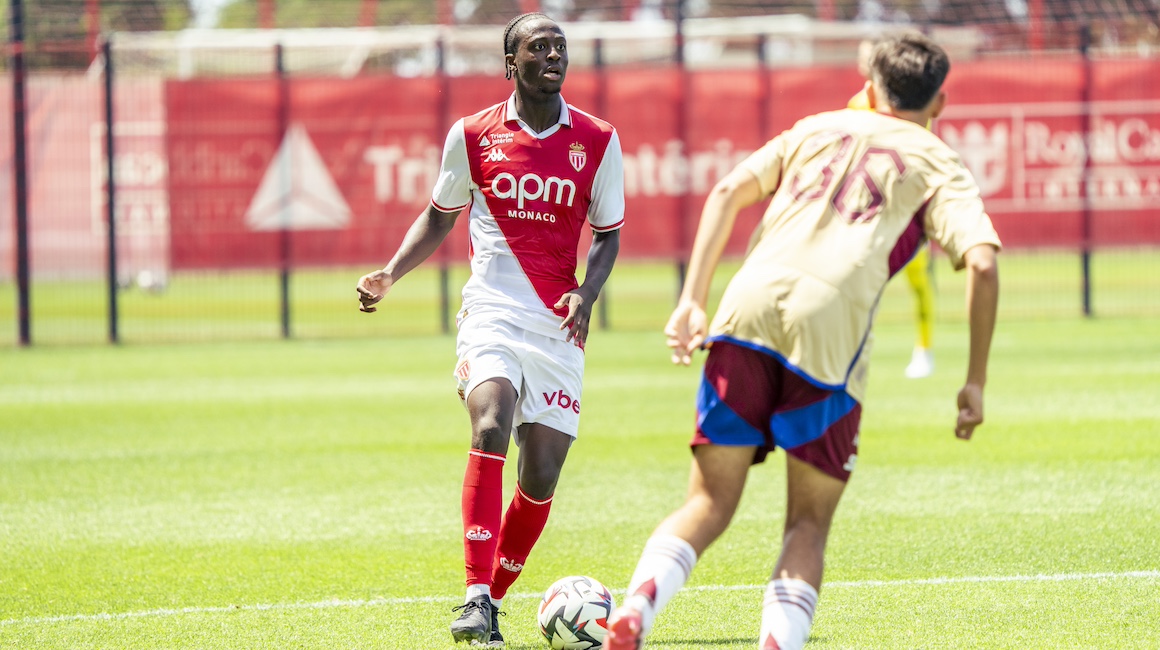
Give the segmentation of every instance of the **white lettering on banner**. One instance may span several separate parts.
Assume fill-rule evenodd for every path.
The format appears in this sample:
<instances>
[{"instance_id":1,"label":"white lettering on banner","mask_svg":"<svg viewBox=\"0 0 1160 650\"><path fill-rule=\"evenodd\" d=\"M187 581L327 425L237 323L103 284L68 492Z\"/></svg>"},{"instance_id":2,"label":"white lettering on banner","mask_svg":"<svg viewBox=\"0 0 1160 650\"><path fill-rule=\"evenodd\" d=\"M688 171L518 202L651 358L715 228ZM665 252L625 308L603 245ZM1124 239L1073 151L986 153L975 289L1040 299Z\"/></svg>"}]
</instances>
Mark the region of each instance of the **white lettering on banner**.
<instances>
[{"instance_id":1,"label":"white lettering on banner","mask_svg":"<svg viewBox=\"0 0 1160 650\"><path fill-rule=\"evenodd\" d=\"M170 204L168 189L169 171L165 153L166 124L160 121L128 121L116 123L114 128L115 144L114 173L117 185L115 213L123 262L119 270L123 273L149 272L154 277L163 277L168 274L169 258ZM105 128L104 123L94 123L90 128L90 154L93 164L90 170L90 214L91 232L105 234L107 226L106 201L107 168L101 162L104 148Z\"/></svg>"},{"instance_id":2,"label":"white lettering on banner","mask_svg":"<svg viewBox=\"0 0 1160 650\"><path fill-rule=\"evenodd\" d=\"M1009 125L1003 122L995 123L990 130L976 120L968 123L960 130L952 125L947 125L943 130L942 135L945 142L959 153L964 163L976 180L984 197L995 194L1007 184L1009 140Z\"/></svg>"},{"instance_id":3,"label":"white lettering on banner","mask_svg":"<svg viewBox=\"0 0 1160 650\"><path fill-rule=\"evenodd\" d=\"M1160 129L1154 128L1144 119L1137 117L1124 119L1118 122L1109 117L1093 117L1089 141L1090 147L1085 146L1083 134L1078 131L1053 130L1048 124L1037 121L1028 121L1026 127L1026 156L1029 164L1044 163L1062 165L1082 165L1089 149L1093 162L1103 164L1143 163L1160 161Z\"/></svg>"},{"instance_id":4,"label":"white lettering on banner","mask_svg":"<svg viewBox=\"0 0 1160 650\"><path fill-rule=\"evenodd\" d=\"M959 106L943 115L938 124L939 135L961 155L965 164L977 178L989 211L1052 211L1082 208L1084 200L1092 201L1090 207L1095 210L1153 209L1160 198L1160 101L1113 101L1092 103L1088 134L1083 131L1081 103L1006 104Z\"/></svg>"},{"instance_id":5,"label":"white lettering on banner","mask_svg":"<svg viewBox=\"0 0 1160 650\"><path fill-rule=\"evenodd\" d=\"M504 172L499 174L492 180L491 189L495 196L502 199L516 198L518 208L523 209L527 200L536 200L542 197L546 201L560 205L572 206L576 191L575 183L568 179L563 179L553 176L545 180L535 173L524 174L518 180L510 173ZM564 193L567 189L567 196L565 201Z\"/></svg>"},{"instance_id":6,"label":"white lettering on banner","mask_svg":"<svg viewBox=\"0 0 1160 650\"><path fill-rule=\"evenodd\" d=\"M686 155L682 141L672 139L665 143L661 155L650 144L643 144L634 152L624 152L625 188L627 196L679 196L685 194L701 195L708 193L715 183L749 155L750 151L734 149L734 143L725 139L715 141L711 149Z\"/></svg>"},{"instance_id":7,"label":"white lettering on banner","mask_svg":"<svg viewBox=\"0 0 1160 650\"><path fill-rule=\"evenodd\" d=\"M695 151L686 156L681 141L671 140L665 142L661 156L651 144L640 145L636 150L623 152L626 197L647 196L678 196L684 194L704 195L738 163L750 154L749 150L735 149L732 141L721 139L714 142L711 149ZM369 146L362 157L372 168L375 200L380 203L402 202L409 203L425 201L437 179L440 151L436 146L417 147L410 153L399 145ZM572 206L577 188L573 181L554 177L544 179L533 173L518 179L506 172L493 180L493 189L500 198L516 198L521 208L525 207L523 201L539 199ZM491 145L497 144L498 136L493 133Z\"/></svg>"},{"instance_id":8,"label":"white lettering on banner","mask_svg":"<svg viewBox=\"0 0 1160 650\"><path fill-rule=\"evenodd\" d=\"M186 142L175 143L168 155L170 176L182 184L194 185L235 184L257 183L265 170L264 162L270 159L273 154L268 142L263 139L244 139L236 150L223 150L211 142L199 142L191 145Z\"/></svg>"},{"instance_id":9,"label":"white lettering on banner","mask_svg":"<svg viewBox=\"0 0 1160 650\"><path fill-rule=\"evenodd\" d=\"M166 124L162 121L144 120L116 122L114 126L115 145L114 172L116 187L115 217L117 226L119 263L118 268L119 282L133 277L140 287L151 290L161 290L167 283L170 264L170 225L169 168L165 153ZM90 162L90 232L103 236L107 234L107 192L108 171L103 159L106 130L104 123L92 123L89 128ZM74 269L75 259L66 256L57 262L51 255L46 265Z\"/></svg>"},{"instance_id":10,"label":"white lettering on banner","mask_svg":"<svg viewBox=\"0 0 1160 650\"><path fill-rule=\"evenodd\" d=\"M402 147L395 145L368 147L364 153L363 160L373 166L373 180L375 200L380 203L400 202L405 203L424 203L430 198L430 191L438 178L440 150L433 145L428 144L417 147L418 151L409 156Z\"/></svg>"}]
</instances>

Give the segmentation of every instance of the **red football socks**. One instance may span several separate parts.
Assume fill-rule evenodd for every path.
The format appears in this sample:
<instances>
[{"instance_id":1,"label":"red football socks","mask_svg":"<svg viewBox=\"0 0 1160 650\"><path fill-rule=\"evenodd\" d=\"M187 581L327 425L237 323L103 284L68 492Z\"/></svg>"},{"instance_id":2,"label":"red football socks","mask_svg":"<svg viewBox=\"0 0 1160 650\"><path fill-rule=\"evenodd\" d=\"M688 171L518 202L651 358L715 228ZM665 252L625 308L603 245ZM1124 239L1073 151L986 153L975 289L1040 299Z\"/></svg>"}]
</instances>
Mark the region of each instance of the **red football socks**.
<instances>
[{"instance_id":1,"label":"red football socks","mask_svg":"<svg viewBox=\"0 0 1160 650\"><path fill-rule=\"evenodd\" d=\"M464 479L461 504L464 532L466 582L468 586L476 584L490 584L501 521L503 474L505 456L473 449L470 452Z\"/></svg>"},{"instance_id":2,"label":"red football socks","mask_svg":"<svg viewBox=\"0 0 1160 650\"><path fill-rule=\"evenodd\" d=\"M552 496L542 501L529 498L517 484L516 493L504 517L500 531L492 581L491 595L493 599L500 600L518 577L529 554L544 529L551 508Z\"/></svg>"}]
</instances>

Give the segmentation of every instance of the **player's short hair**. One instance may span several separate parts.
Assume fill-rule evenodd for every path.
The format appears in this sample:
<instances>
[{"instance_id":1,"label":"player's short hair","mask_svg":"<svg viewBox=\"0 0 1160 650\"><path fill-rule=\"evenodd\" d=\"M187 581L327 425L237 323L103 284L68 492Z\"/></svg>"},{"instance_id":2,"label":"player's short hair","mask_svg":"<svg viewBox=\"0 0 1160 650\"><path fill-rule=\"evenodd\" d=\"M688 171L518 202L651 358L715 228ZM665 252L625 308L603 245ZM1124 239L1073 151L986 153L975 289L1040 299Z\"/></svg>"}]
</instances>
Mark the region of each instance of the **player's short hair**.
<instances>
[{"instance_id":1,"label":"player's short hair","mask_svg":"<svg viewBox=\"0 0 1160 650\"><path fill-rule=\"evenodd\" d=\"M518 33L517 29L519 25L528 20L534 18L542 18L551 20L548 15L538 12L528 12L515 17L506 26L503 37L504 54L515 54L518 37Z\"/></svg>"},{"instance_id":2,"label":"player's short hair","mask_svg":"<svg viewBox=\"0 0 1160 650\"><path fill-rule=\"evenodd\" d=\"M945 50L924 34L912 32L882 40L875 47L871 58L870 69L876 85L885 92L887 100L891 107L898 110L920 110L926 107L940 90L951 65Z\"/></svg>"}]
</instances>

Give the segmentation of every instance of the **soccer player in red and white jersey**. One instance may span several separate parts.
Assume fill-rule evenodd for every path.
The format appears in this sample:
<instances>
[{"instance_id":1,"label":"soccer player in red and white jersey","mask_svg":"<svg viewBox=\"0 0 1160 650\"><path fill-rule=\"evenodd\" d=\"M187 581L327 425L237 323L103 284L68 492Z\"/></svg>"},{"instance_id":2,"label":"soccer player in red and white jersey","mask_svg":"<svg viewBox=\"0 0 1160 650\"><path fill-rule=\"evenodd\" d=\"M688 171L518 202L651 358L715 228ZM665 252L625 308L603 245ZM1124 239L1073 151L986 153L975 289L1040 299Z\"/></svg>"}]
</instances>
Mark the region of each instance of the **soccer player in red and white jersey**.
<instances>
[{"instance_id":1,"label":"soccer player in red and white jersey","mask_svg":"<svg viewBox=\"0 0 1160 650\"><path fill-rule=\"evenodd\" d=\"M759 646L763 650L800 650L808 639L822 578L824 549L833 516L855 462L874 311L886 282L906 264L928 236L939 243L957 269L967 268L966 294L970 327L970 350L966 381L957 398L956 437L969 440L983 418L983 390L998 301L997 236L981 202L979 188L955 152L924 127L946 104L942 85L950 65L944 50L923 35L915 34L884 41L875 47L870 84L872 111L843 110L807 117L756 152L715 185L704 207L681 299L665 330L675 363L687 365L697 347L710 347L697 400L697 427L687 502L661 523L645 546L621 607L612 614L605 650L637 650L657 614L687 580L700 555L730 525L750 468L778 446L787 452L787 504L781 554L765 591ZM711 278L740 209L771 197L743 264L729 284L711 324L704 313Z\"/></svg>"},{"instance_id":2,"label":"soccer player in red and white jersey","mask_svg":"<svg viewBox=\"0 0 1160 650\"><path fill-rule=\"evenodd\" d=\"M520 573L546 522L560 471L577 432L581 406L584 353L592 307L612 269L619 250L619 231L624 219L623 164L619 138L612 125L568 105L560 95L568 65L567 41L560 27L543 13L528 13L511 20L504 33L506 69L516 88L507 100L456 122L447 136L440 173L428 208L419 216L388 265L361 278L357 287L362 311L372 312L394 283L437 250L462 210L468 210L471 248L471 275L463 290L463 306L458 315L456 378L471 422L472 437L462 496L467 591L459 618L450 625L454 640L503 646L497 616L505 593ZM512 434L520 449L517 489L505 515L502 511L502 473ZM576 280L578 239L586 224L594 233L583 285Z\"/></svg>"}]
</instances>

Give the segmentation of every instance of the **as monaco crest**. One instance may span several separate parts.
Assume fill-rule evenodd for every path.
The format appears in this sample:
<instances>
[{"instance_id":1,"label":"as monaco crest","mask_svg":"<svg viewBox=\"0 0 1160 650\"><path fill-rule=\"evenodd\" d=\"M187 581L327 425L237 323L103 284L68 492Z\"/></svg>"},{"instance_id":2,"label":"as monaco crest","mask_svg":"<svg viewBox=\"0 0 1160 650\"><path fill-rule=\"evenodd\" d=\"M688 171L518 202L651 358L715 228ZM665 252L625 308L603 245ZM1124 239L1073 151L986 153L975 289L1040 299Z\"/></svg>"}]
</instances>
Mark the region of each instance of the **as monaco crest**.
<instances>
[{"instance_id":1,"label":"as monaco crest","mask_svg":"<svg viewBox=\"0 0 1160 650\"><path fill-rule=\"evenodd\" d=\"M583 145L577 142L570 145L569 160L572 167L579 173L585 166L587 158Z\"/></svg>"}]
</instances>

